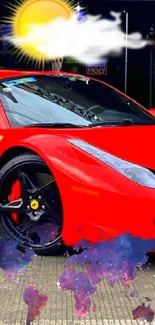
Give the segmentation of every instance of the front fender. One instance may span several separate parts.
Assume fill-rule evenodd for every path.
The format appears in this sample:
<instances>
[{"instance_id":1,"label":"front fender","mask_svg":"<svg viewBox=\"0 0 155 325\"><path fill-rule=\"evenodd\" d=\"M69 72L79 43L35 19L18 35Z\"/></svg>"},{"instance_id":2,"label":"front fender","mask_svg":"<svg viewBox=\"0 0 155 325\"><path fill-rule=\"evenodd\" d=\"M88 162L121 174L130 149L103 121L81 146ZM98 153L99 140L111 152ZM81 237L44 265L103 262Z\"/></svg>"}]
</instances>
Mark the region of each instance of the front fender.
<instances>
[{"instance_id":1,"label":"front fender","mask_svg":"<svg viewBox=\"0 0 155 325\"><path fill-rule=\"evenodd\" d=\"M62 201L63 211L63 218L64 224L67 217L66 208L66 188L65 184L67 184L65 172L63 166L63 161L65 166L69 166L70 160L74 161L76 159L76 155L74 151L70 145L65 138L58 135L54 135L42 134L29 136L25 135L20 137L19 132L17 133L7 132L4 137L0 143L0 155L2 158L4 154L11 149L20 148L24 148L32 150L36 154L41 157L46 164L53 175L55 177Z\"/></svg>"},{"instance_id":2,"label":"front fender","mask_svg":"<svg viewBox=\"0 0 155 325\"><path fill-rule=\"evenodd\" d=\"M94 220L94 212L92 211L90 216L89 209L86 214L87 206L88 206L91 199L94 200L93 205L97 203L100 198L100 193L99 188L104 186L98 174L98 180L95 176L96 181L94 182L93 174L96 175L96 168L98 167L103 168L102 164L91 157L86 158L84 153L79 153L64 137L56 135L37 135L22 140L21 144L37 153L46 163L56 180L62 201L63 211L63 226L62 237L66 245L75 245L79 240L83 239L83 234L77 230L85 227L86 231L85 237L88 237L88 231L91 235L93 227L88 224L89 218ZM98 237L94 240L97 241ZM81 201L81 207L79 206ZM84 206L86 202L86 206Z\"/></svg>"}]
</instances>

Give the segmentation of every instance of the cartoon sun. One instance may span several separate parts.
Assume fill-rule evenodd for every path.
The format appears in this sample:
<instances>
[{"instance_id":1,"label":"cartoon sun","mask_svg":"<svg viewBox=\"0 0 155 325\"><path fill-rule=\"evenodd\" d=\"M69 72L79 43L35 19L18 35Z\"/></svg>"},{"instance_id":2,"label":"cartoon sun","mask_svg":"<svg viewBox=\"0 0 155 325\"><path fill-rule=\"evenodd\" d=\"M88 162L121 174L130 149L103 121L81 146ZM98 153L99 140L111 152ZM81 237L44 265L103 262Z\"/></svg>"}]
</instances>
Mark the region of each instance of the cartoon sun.
<instances>
[{"instance_id":1,"label":"cartoon sun","mask_svg":"<svg viewBox=\"0 0 155 325\"><path fill-rule=\"evenodd\" d=\"M73 2L69 3L69 0L25 0L20 2L16 2L16 4L10 4L7 6L11 11L11 17L7 17L4 22L11 24L12 30L11 38L19 39L26 38L31 31L33 25L45 25L52 21L53 21L59 18L68 19L72 17L74 11ZM48 60L47 54L41 53L38 49L38 42L44 42L41 38L38 37L38 41L35 43L24 42L18 46L17 50L21 57L25 56L32 60L36 61L39 63L43 63Z\"/></svg>"}]
</instances>

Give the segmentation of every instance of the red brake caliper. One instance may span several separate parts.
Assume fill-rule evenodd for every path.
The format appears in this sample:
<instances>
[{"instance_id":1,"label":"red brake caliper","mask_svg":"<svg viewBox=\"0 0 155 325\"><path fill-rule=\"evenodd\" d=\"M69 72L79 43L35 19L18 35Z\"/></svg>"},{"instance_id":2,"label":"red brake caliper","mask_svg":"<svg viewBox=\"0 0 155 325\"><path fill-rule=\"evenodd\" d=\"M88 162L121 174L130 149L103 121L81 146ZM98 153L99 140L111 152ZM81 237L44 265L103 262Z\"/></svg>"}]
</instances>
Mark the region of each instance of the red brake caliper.
<instances>
[{"instance_id":1,"label":"red brake caliper","mask_svg":"<svg viewBox=\"0 0 155 325\"><path fill-rule=\"evenodd\" d=\"M9 202L11 202L20 198L21 196L21 189L20 182L17 180L16 180L12 187L12 189L11 193L8 197ZM11 212L11 216L13 220L16 224L19 224L19 218L17 213L13 212L12 214Z\"/></svg>"}]
</instances>

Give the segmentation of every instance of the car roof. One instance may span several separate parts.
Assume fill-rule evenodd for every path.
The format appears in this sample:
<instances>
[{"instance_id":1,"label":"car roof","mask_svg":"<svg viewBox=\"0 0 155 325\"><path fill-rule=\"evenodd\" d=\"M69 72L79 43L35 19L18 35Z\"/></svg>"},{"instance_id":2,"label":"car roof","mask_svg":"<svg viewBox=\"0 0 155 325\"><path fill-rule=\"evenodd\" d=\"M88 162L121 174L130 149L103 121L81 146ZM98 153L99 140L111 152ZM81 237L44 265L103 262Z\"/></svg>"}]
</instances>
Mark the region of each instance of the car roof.
<instances>
[{"instance_id":1,"label":"car roof","mask_svg":"<svg viewBox=\"0 0 155 325\"><path fill-rule=\"evenodd\" d=\"M49 74L60 74L59 70L58 72L50 71L29 71L13 70L0 70L0 79L4 78L8 78L21 76L33 74L34 75L38 75L42 74L43 75L48 73ZM65 74L64 72L63 74ZM62 72L61 73L62 75Z\"/></svg>"}]
</instances>

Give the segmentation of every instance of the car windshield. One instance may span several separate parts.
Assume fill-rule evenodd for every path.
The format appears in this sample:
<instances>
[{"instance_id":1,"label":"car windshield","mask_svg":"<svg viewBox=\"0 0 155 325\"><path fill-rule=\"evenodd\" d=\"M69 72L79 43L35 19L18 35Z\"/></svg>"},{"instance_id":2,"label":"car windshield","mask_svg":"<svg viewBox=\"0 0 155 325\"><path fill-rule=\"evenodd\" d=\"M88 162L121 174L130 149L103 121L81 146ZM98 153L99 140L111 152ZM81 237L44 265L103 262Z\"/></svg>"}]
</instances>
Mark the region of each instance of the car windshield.
<instances>
[{"instance_id":1,"label":"car windshield","mask_svg":"<svg viewBox=\"0 0 155 325\"><path fill-rule=\"evenodd\" d=\"M136 124L155 124L155 118L133 101L127 98L112 88L98 81L91 80L87 77L65 75L61 74L57 75L34 75L23 77L5 79L1 80L0 87L0 96L8 119L10 123L11 127L34 126L41 124L47 125L51 124L63 124L68 123L68 125L85 126L106 125L106 122L110 124L115 121L115 125L120 125L122 121L130 120Z\"/></svg>"}]
</instances>

